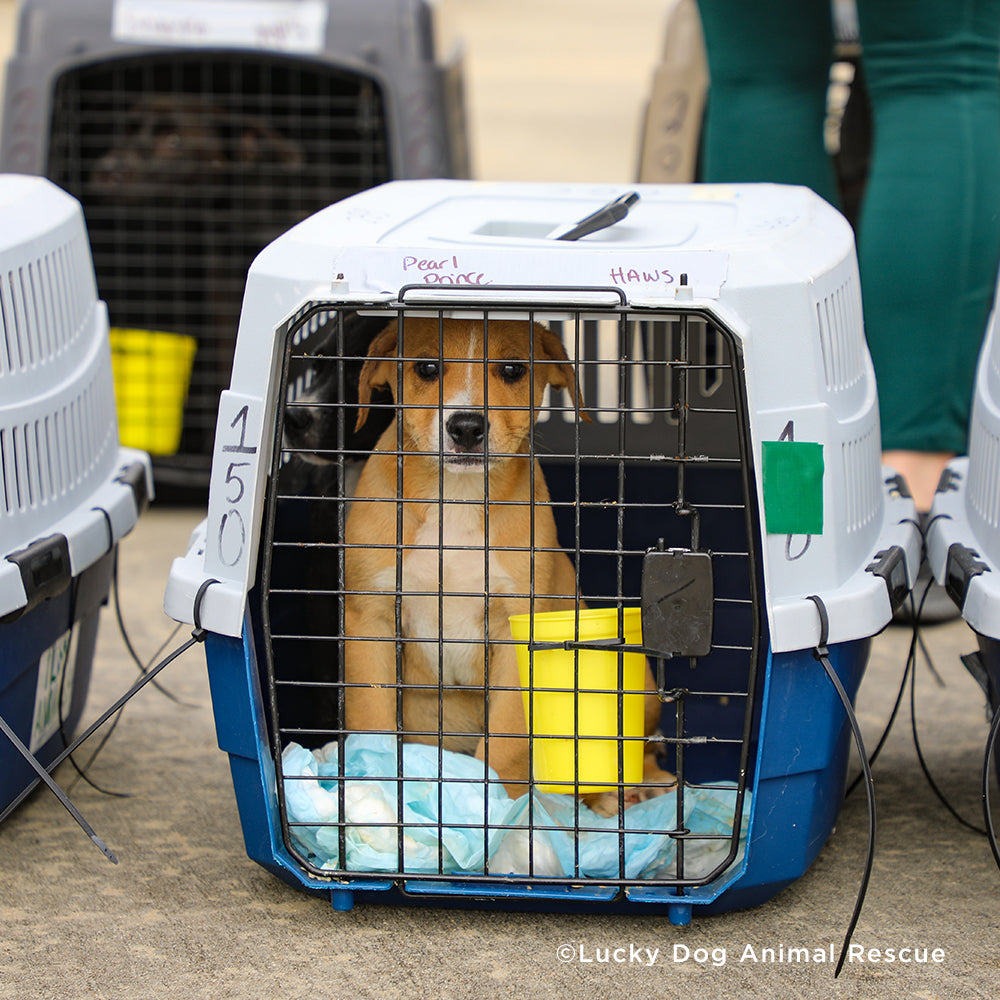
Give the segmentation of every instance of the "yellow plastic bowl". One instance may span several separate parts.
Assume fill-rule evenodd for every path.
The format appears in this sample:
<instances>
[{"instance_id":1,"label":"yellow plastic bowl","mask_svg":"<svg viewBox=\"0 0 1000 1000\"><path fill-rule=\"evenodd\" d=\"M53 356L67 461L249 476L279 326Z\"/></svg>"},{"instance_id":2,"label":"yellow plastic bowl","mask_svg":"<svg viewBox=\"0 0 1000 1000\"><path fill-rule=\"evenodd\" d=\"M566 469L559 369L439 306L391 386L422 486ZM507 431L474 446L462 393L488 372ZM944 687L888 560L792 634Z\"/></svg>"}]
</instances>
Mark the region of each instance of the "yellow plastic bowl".
<instances>
[{"instance_id":1,"label":"yellow plastic bowl","mask_svg":"<svg viewBox=\"0 0 1000 1000\"><path fill-rule=\"evenodd\" d=\"M195 338L168 332L118 328L111 328L110 337L120 440L123 445L140 449L155 455L170 455L177 452L181 436L184 404L187 396L196 344Z\"/></svg>"},{"instance_id":2,"label":"yellow plastic bowl","mask_svg":"<svg viewBox=\"0 0 1000 1000\"><path fill-rule=\"evenodd\" d=\"M615 608L549 612L511 616L510 625L515 645L527 725L532 737L532 775L540 790L548 792L589 793L615 789L621 781L629 785L642 783L644 749L644 692L646 676L646 658L642 653L586 649L531 649L529 644L572 641L584 642L623 638L628 645L642 645L640 608L625 608L623 614L623 635L619 631L619 612ZM622 725L619 731L619 703L622 709Z\"/></svg>"}]
</instances>

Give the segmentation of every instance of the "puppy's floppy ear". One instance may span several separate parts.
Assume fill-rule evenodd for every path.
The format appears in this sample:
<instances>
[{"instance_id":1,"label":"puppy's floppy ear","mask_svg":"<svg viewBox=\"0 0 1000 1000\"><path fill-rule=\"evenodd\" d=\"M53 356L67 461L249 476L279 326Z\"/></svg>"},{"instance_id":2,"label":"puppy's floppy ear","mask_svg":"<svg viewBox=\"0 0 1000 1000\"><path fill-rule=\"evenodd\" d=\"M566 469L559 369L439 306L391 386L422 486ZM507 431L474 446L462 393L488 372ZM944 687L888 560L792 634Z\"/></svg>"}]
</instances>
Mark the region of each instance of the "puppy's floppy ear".
<instances>
[{"instance_id":1,"label":"puppy's floppy ear","mask_svg":"<svg viewBox=\"0 0 1000 1000\"><path fill-rule=\"evenodd\" d=\"M546 327L535 324L536 344L540 341L542 358L548 361L548 383L556 388L561 388L567 391L580 418L586 422L592 422L590 417L583 408L583 402L576 375L576 371L568 356L561 340Z\"/></svg>"},{"instance_id":2,"label":"puppy's floppy ear","mask_svg":"<svg viewBox=\"0 0 1000 1000\"><path fill-rule=\"evenodd\" d=\"M368 357L363 366L359 379L358 391L359 405L355 431L359 430L367 420L373 389L383 387L392 390L394 384L393 373L395 369L395 362L386 359L396 357L398 341L397 323L393 322L374 338L368 349Z\"/></svg>"}]
</instances>

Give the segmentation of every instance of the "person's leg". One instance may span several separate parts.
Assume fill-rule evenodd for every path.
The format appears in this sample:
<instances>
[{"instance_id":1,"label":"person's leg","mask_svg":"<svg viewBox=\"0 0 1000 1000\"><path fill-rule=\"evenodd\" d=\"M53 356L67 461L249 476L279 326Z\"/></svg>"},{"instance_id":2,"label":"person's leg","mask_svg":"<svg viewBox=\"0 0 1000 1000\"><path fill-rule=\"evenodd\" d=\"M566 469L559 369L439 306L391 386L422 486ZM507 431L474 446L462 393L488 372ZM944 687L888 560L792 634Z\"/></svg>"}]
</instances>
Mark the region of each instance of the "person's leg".
<instances>
[{"instance_id":1,"label":"person's leg","mask_svg":"<svg viewBox=\"0 0 1000 1000\"><path fill-rule=\"evenodd\" d=\"M926 512L930 510L937 487L946 466L958 452L952 451L930 451L900 449L896 450L883 450L882 461L901 475L905 481L919 511Z\"/></svg>"},{"instance_id":2,"label":"person's leg","mask_svg":"<svg viewBox=\"0 0 1000 1000\"><path fill-rule=\"evenodd\" d=\"M997 279L1000 256L1000 0L956 0L944 6L937 0L858 0L863 56L874 116L874 146L869 179L859 225L859 249L866 330L878 382L884 455L907 479L919 510L929 509L939 473L950 455L964 452L976 361Z\"/></svg>"},{"instance_id":3,"label":"person's leg","mask_svg":"<svg viewBox=\"0 0 1000 1000\"><path fill-rule=\"evenodd\" d=\"M834 204L837 199L833 167L824 147L823 131L833 39L829 0L698 0L711 79L703 137L703 180L710 182L770 182L806 185Z\"/></svg>"}]
</instances>

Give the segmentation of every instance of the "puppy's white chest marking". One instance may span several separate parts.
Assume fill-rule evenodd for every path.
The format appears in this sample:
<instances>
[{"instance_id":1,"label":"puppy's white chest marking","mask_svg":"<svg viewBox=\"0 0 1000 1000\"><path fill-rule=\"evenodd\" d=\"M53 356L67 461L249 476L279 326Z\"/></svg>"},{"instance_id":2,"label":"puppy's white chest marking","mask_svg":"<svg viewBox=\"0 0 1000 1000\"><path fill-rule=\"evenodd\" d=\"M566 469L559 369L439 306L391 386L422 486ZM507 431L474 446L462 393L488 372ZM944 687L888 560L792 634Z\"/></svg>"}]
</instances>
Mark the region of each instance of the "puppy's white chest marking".
<instances>
[{"instance_id":1,"label":"puppy's white chest marking","mask_svg":"<svg viewBox=\"0 0 1000 1000\"><path fill-rule=\"evenodd\" d=\"M379 586L392 591L401 582L403 635L408 640L406 654L411 662L420 661L435 679L440 675L445 684L481 684L487 656L487 612L490 595L516 592L515 582L495 553L487 550L485 535L485 512L482 505L447 503L429 505L424 518L403 553L402 580L398 582L395 566L380 573Z\"/></svg>"}]
</instances>

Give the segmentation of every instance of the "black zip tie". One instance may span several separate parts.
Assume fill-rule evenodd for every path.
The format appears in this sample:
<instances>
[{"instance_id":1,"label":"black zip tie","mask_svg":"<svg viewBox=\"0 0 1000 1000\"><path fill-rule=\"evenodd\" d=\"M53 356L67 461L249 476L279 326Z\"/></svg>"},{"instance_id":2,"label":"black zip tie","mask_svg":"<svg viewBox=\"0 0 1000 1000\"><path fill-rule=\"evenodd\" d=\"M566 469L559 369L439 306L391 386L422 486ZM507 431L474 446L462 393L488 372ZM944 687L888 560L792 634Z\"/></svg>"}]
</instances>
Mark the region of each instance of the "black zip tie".
<instances>
[{"instance_id":1,"label":"black zip tie","mask_svg":"<svg viewBox=\"0 0 1000 1000\"><path fill-rule=\"evenodd\" d=\"M196 630L187 641L145 674L141 675L131 687L91 725L55 758L45 769L49 775L68 757L74 752L144 687L167 666L197 642L203 642L207 633L203 630ZM4 821L44 779L39 776L0 812L0 824Z\"/></svg>"},{"instance_id":2,"label":"black zip tie","mask_svg":"<svg viewBox=\"0 0 1000 1000\"><path fill-rule=\"evenodd\" d=\"M869 767L874 766L891 733L903 701L910 675L910 670L916 667L917 633L915 629L911 637L903 672L892 710L878 742L869 758ZM851 795L864 778L864 772L862 771L852 780L845 793L845 799Z\"/></svg>"},{"instance_id":3,"label":"black zip tie","mask_svg":"<svg viewBox=\"0 0 1000 1000\"><path fill-rule=\"evenodd\" d=\"M201 621L201 607L204 596L210 586L221 582L213 577L205 580L200 586L196 594L193 604L193 621L196 633L203 633L203 637L197 641L203 641L205 631L202 626Z\"/></svg>"},{"instance_id":4,"label":"black zip tie","mask_svg":"<svg viewBox=\"0 0 1000 1000\"><path fill-rule=\"evenodd\" d=\"M1000 730L1000 709L996 709L994 713L987 741L982 776L982 787L983 809L986 833L994 859L1000 869L1000 851L998 847L996 831L994 826L990 801L990 764L997 741L997 735Z\"/></svg>"},{"instance_id":5,"label":"black zip tie","mask_svg":"<svg viewBox=\"0 0 1000 1000\"><path fill-rule=\"evenodd\" d=\"M853 913L844 938L834 977L839 977L848 954L848 949L858 922L867 892L873 866L877 826L873 779L861 731L851 701L830 661L827 645L829 637L829 619L827 610L821 598L815 595L806 597L815 604L820 618L820 638L813 655L821 664L840 698L852 730L862 765L868 806L869 828L866 862Z\"/></svg>"},{"instance_id":6,"label":"black zip tie","mask_svg":"<svg viewBox=\"0 0 1000 1000\"><path fill-rule=\"evenodd\" d=\"M113 525L110 515L106 509L102 507L96 506L91 508L92 511L100 513L104 518L108 534L108 544L104 554L106 554L111 551L115 543Z\"/></svg>"},{"instance_id":7,"label":"black zip tie","mask_svg":"<svg viewBox=\"0 0 1000 1000\"><path fill-rule=\"evenodd\" d=\"M98 835L81 813L51 776L19 738L3 717L0 715L0 729L19 753L31 766L38 776L32 787L40 781L44 782L89 838L113 864L118 864L118 858Z\"/></svg>"},{"instance_id":8,"label":"black zip tie","mask_svg":"<svg viewBox=\"0 0 1000 1000\"><path fill-rule=\"evenodd\" d=\"M936 521L944 519L953 520L952 515L942 512L941 512L928 517L924 524L924 530L921 532L923 540L926 541L926 535L929 531L931 527Z\"/></svg>"}]
</instances>

